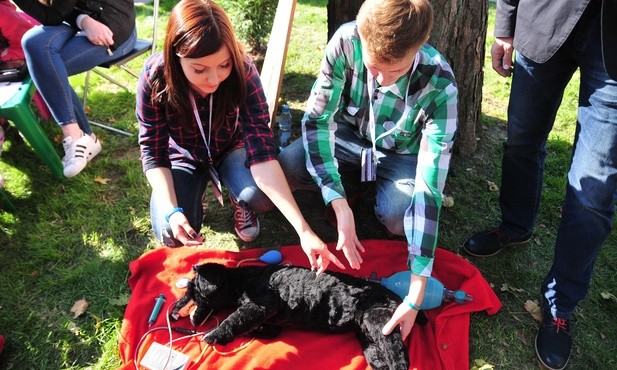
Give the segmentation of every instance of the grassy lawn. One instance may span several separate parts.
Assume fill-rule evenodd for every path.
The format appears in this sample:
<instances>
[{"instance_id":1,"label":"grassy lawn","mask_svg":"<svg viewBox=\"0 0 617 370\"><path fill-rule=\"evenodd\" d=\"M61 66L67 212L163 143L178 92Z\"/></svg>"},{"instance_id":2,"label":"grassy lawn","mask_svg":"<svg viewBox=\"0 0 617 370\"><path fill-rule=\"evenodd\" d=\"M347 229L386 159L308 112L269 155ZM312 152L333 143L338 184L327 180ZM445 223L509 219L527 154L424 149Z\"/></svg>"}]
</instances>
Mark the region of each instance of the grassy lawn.
<instances>
[{"instance_id":1,"label":"grassy lawn","mask_svg":"<svg viewBox=\"0 0 617 370\"><path fill-rule=\"evenodd\" d=\"M130 291L127 284L129 262L157 245L150 228L149 209L150 189L142 172L137 141L137 123L134 115L135 91L126 91L97 76L92 76L88 104L91 120L134 133L130 138L94 127L103 144L103 153L78 177L62 181L55 178L13 128L8 132L0 167L6 179L5 195L16 208L11 210L0 196L0 330L7 340L4 352L0 357L0 369L113 369L119 366L118 335ZM546 180L538 226L532 241L526 247L513 248L490 259L470 259L492 285L505 306L497 315L490 317L483 313L472 315L470 334L470 368L487 363L498 369L538 369L533 346L537 324L523 306L525 301L538 299L540 282L550 267L576 118L577 76L569 87L548 145ZM490 69L490 57L487 47L483 107L484 132L477 153L469 158L455 158L445 192L454 198L455 206L443 210L439 246L457 253L461 243L474 232L494 225L499 221L498 193L489 189L487 182L500 183L500 162L505 134L505 117L510 81L500 77ZM606 292L617 296L617 234L613 233L599 255L589 295L577 310L574 319L575 344L570 365L572 369L617 369L617 323L617 301L602 297ZM300 0L297 7L281 96L291 107L297 138L299 122L308 93L318 70L326 41L326 0ZM208 205L206 224L202 231L207 239L205 247L234 250L297 244L298 240L292 229L277 211L262 216L262 237L247 246L234 235L232 209L211 201ZM361 204L356 214L361 238L386 238L384 231L376 223L369 204ZM308 220L326 241L334 241L337 233L321 219L322 207L305 207ZM163 0L160 19L159 50L162 44L167 15L175 1ZM54 122L41 122L61 155L60 131ZM84 315L75 319L69 309L79 299L86 299L91 305ZM136 80L115 68L110 74L134 87ZM79 95L83 89L84 75L71 77L71 81ZM149 11L145 8L139 11L140 28L147 29ZM143 57L129 64L138 71L143 62ZM308 198L307 204L322 204L318 198ZM492 41L492 26L488 26L488 46Z\"/></svg>"}]
</instances>

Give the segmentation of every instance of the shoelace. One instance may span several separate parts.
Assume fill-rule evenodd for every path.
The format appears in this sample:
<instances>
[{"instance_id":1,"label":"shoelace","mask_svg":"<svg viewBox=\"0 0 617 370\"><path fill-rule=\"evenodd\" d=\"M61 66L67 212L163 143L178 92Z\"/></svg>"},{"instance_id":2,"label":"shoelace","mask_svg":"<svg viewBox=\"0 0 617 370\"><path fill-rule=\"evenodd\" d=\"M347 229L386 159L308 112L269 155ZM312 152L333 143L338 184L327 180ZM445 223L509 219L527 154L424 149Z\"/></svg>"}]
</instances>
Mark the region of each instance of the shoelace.
<instances>
[{"instance_id":1,"label":"shoelace","mask_svg":"<svg viewBox=\"0 0 617 370\"><path fill-rule=\"evenodd\" d=\"M554 318L553 321L554 326L556 327L556 331L558 332L561 330L565 331L567 327L567 320L562 318Z\"/></svg>"},{"instance_id":2,"label":"shoelace","mask_svg":"<svg viewBox=\"0 0 617 370\"><path fill-rule=\"evenodd\" d=\"M249 227L253 227L255 223L253 213L245 207L239 203L235 203L235 211L234 216L239 225L238 225L240 230L243 230Z\"/></svg>"}]
</instances>

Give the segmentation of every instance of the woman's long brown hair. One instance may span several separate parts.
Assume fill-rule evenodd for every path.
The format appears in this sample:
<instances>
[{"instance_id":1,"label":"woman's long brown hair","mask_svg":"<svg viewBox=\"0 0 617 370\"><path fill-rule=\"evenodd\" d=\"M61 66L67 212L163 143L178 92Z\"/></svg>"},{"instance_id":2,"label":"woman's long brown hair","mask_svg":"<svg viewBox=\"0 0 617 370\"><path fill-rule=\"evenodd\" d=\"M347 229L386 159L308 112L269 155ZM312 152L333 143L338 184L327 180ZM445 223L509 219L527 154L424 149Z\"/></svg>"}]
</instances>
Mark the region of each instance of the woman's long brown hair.
<instances>
[{"instance_id":1,"label":"woman's long brown hair","mask_svg":"<svg viewBox=\"0 0 617 370\"><path fill-rule=\"evenodd\" d=\"M190 133L195 129L193 113L189 98L190 86L188 81L183 72L180 62L180 58L200 58L217 52L222 46L226 45L230 52L233 65L233 69L229 77L222 82L215 93L216 106L213 110L213 129L219 126L223 121L228 113L232 111L246 99L245 60L244 50L235 35L233 27L229 18L222 7L211 0L181 0L172 10L167 27L167 33L164 44L164 76L165 86L158 86L156 82L153 87L153 91L158 101L166 101L172 112L177 112L180 124Z\"/></svg>"}]
</instances>

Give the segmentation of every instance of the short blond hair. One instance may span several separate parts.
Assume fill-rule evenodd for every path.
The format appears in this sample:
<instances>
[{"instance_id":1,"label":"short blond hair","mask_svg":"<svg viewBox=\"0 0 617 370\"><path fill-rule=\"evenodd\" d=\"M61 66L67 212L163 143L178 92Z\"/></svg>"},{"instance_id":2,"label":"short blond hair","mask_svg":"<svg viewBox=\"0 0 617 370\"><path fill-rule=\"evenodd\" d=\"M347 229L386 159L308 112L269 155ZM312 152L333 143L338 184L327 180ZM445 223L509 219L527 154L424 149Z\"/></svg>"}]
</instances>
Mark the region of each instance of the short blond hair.
<instances>
[{"instance_id":1,"label":"short blond hair","mask_svg":"<svg viewBox=\"0 0 617 370\"><path fill-rule=\"evenodd\" d=\"M359 32L371 57L381 62L388 63L394 63L399 61L413 49L418 48L428 40L433 24L433 8L428 0L366 0L362 5L356 18Z\"/></svg>"}]
</instances>

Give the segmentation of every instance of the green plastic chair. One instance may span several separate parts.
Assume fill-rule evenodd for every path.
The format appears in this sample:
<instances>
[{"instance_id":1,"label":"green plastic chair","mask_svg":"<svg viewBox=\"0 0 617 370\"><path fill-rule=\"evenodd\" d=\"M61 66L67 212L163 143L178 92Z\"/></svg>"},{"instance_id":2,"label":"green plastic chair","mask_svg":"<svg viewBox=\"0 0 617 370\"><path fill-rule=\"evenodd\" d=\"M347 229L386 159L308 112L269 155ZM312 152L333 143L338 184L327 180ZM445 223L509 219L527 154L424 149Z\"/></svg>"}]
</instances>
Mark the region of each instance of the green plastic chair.
<instances>
[{"instance_id":1,"label":"green plastic chair","mask_svg":"<svg viewBox=\"0 0 617 370\"><path fill-rule=\"evenodd\" d=\"M65 178L63 174L63 166L60 158L39 123L36 116L32 110L30 104L35 92L35 87L28 75L16 89L14 83L10 86L6 83L0 83L0 89L9 89L4 91L0 91L1 94L14 92L10 98L4 102L0 102L0 116L9 120L20 132L26 140L55 176L61 179Z\"/></svg>"}]
</instances>

